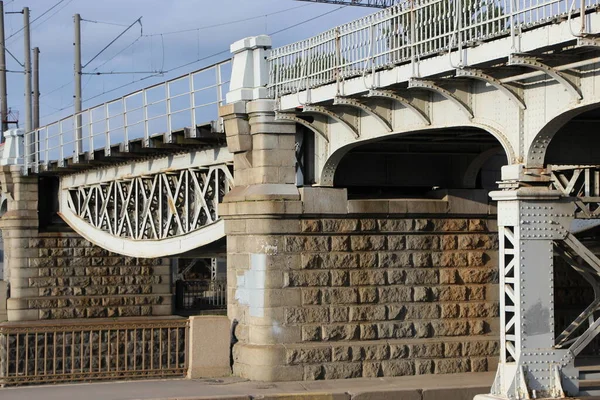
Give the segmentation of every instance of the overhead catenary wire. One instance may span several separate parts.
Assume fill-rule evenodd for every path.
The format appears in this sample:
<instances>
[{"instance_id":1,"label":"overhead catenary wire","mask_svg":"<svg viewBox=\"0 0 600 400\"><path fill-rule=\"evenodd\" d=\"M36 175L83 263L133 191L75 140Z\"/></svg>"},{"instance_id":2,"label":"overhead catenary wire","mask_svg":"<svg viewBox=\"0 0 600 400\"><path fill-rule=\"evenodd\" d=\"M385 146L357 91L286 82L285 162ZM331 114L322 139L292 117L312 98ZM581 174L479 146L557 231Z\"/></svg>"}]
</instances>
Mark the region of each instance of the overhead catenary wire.
<instances>
[{"instance_id":1,"label":"overhead catenary wire","mask_svg":"<svg viewBox=\"0 0 600 400\"><path fill-rule=\"evenodd\" d=\"M197 63L203 61L225 54L229 53L229 48L228 48L221 51L213 53L207 56L201 57L195 60L181 64L163 71L153 73L138 79L118 86L104 91L83 100L84 103L95 99L105 95L148 79L164 76L164 75ZM331 14L347 7L348 6L342 6L307 19L276 31L268 33L269 35L273 36L289 30L299 26L313 21ZM44 115L42 119L54 115L71 107L73 105L68 105L52 113ZM312 5L311 4L277 12L278 13ZM144 37L158 36L162 34L154 34L152 35L141 35ZM220 24L215 26L222 26L227 24ZM188 31L194 31L197 29L185 30ZM169 32L163 34L170 34ZM219 62L227 60L220 60Z\"/></svg>"},{"instance_id":2,"label":"overhead catenary wire","mask_svg":"<svg viewBox=\"0 0 600 400\"><path fill-rule=\"evenodd\" d=\"M279 14L311 6L314 4L306 4L261 15L232 21L227 22L220 24L211 25L197 28L188 29L145 35L142 34L131 43L120 51L94 69L93 71L96 71L139 41L142 37L148 37L151 39L156 36L161 36L162 60L160 70L155 72L159 75L167 73L171 71L164 71L165 56L164 35L197 31L207 29L244 22L265 17ZM200 50L199 37L198 40L198 58L191 62L185 63L172 69L176 70L184 67L228 52L228 49L206 57L200 57ZM100 21L84 19L81 20L86 22L120 26L128 26L122 24ZM51 94L70 85L73 82L69 81L47 93L40 95L43 96ZM152 39L151 41L151 54L152 52ZM91 60L85 65L86 66L91 63ZM97 75L104 75L104 73L100 74L94 74Z\"/></svg>"},{"instance_id":3,"label":"overhead catenary wire","mask_svg":"<svg viewBox=\"0 0 600 400\"><path fill-rule=\"evenodd\" d=\"M91 20L82 18L81 21L86 22L98 24L110 25L115 26L123 27L127 27L129 25L116 23L103 21Z\"/></svg>"},{"instance_id":4,"label":"overhead catenary wire","mask_svg":"<svg viewBox=\"0 0 600 400\"><path fill-rule=\"evenodd\" d=\"M147 37L176 34L192 32L224 26L234 24L245 22L283 13L313 5L311 4L302 5L294 7L269 13L226 22L224 23L210 25L194 28L190 28L181 30L150 34L145 35Z\"/></svg>"},{"instance_id":5,"label":"overhead catenary wire","mask_svg":"<svg viewBox=\"0 0 600 400\"><path fill-rule=\"evenodd\" d=\"M84 65L83 64L82 68L85 68L114 43L128 31L136 24L140 24L141 35L143 35L143 27L141 21L142 17L139 17L138 19L131 24L123 31L94 56Z\"/></svg>"},{"instance_id":6,"label":"overhead catenary wire","mask_svg":"<svg viewBox=\"0 0 600 400\"><path fill-rule=\"evenodd\" d=\"M37 17L31 21L30 25L34 24L37 21L62 3L67 0L60 0L52 6ZM5 39L7 41L24 30L24 26L18 30ZM68 2L73 1L71 0Z\"/></svg>"}]
</instances>

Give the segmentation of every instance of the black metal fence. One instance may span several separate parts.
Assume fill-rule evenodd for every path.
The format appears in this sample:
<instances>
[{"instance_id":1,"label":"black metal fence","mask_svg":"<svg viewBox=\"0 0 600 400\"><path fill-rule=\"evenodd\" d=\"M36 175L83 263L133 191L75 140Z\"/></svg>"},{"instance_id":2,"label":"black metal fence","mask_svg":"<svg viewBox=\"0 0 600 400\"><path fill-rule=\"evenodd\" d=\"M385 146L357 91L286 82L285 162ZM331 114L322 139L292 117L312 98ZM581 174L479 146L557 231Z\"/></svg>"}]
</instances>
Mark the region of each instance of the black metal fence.
<instances>
[{"instance_id":1,"label":"black metal fence","mask_svg":"<svg viewBox=\"0 0 600 400\"><path fill-rule=\"evenodd\" d=\"M205 280L181 280L176 282L176 306L178 310L192 311L193 310L211 310L226 309L227 305L227 300L226 293L227 287L226 280L217 280L213 281Z\"/></svg>"}]
</instances>

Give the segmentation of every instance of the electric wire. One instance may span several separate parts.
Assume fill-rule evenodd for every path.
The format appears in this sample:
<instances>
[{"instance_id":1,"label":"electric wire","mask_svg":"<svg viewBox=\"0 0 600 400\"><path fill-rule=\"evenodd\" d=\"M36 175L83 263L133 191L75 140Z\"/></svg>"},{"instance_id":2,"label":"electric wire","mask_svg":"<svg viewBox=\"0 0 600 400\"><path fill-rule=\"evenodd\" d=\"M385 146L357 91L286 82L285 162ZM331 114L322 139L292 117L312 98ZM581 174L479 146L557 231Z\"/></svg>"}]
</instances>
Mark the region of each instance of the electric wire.
<instances>
[{"instance_id":1,"label":"electric wire","mask_svg":"<svg viewBox=\"0 0 600 400\"><path fill-rule=\"evenodd\" d=\"M123 27L127 27L128 25L116 23L109 22L103 21L91 20L82 18L81 21L98 24L110 25L115 26Z\"/></svg>"},{"instance_id":2,"label":"electric wire","mask_svg":"<svg viewBox=\"0 0 600 400\"><path fill-rule=\"evenodd\" d=\"M229 53L229 48L212 54L177 66L161 72L154 73L138 79L107 90L83 100L84 103L134 84L145 80L164 75L193 64L224 54ZM310 18L282 29L269 33L269 35L273 36L318 19L331 14L347 7L348 6L342 6ZM52 113L46 115L41 118L45 118L53 115L72 107L72 104L60 109ZM143 35L147 37L152 35ZM227 59L220 61L221 62Z\"/></svg>"},{"instance_id":3,"label":"electric wire","mask_svg":"<svg viewBox=\"0 0 600 400\"><path fill-rule=\"evenodd\" d=\"M139 17L138 19L131 24L116 37L94 56L84 65L83 64L82 69L86 67L92 62L107 49L113 44L128 31L136 24L140 23L141 36L143 33L143 27L141 21L142 17Z\"/></svg>"},{"instance_id":4,"label":"electric wire","mask_svg":"<svg viewBox=\"0 0 600 400\"><path fill-rule=\"evenodd\" d=\"M52 6L30 22L30 26L45 15L51 11L66 0L60 0ZM24 30L24 26L18 30L5 39L7 41L16 35Z\"/></svg>"},{"instance_id":5,"label":"electric wire","mask_svg":"<svg viewBox=\"0 0 600 400\"><path fill-rule=\"evenodd\" d=\"M144 35L149 37L154 36L169 35L183 33L198 31L218 27L234 24L245 22L283 13L306 7L313 4L303 5L294 7L287 9L281 10L274 12L260 15L237 20L230 21L223 23L210 25L194 28L192 28L174 31L170 31L161 33L150 34Z\"/></svg>"}]
</instances>

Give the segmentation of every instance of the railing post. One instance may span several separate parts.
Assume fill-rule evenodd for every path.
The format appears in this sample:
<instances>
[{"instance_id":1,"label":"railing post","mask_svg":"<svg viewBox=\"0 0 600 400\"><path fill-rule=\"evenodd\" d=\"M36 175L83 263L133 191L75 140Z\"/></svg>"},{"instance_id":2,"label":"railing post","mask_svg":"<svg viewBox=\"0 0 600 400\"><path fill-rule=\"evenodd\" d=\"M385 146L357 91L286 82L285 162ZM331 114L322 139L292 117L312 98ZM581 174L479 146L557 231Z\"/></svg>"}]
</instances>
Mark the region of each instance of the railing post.
<instances>
[{"instance_id":1,"label":"railing post","mask_svg":"<svg viewBox=\"0 0 600 400\"><path fill-rule=\"evenodd\" d=\"M144 126L144 136L143 147L149 147L149 126L148 113L148 109L147 90L143 88L143 104Z\"/></svg>"},{"instance_id":2,"label":"railing post","mask_svg":"<svg viewBox=\"0 0 600 400\"><path fill-rule=\"evenodd\" d=\"M170 90L170 86L169 82L166 82L165 85L166 104L167 120L167 130L166 135L168 144L169 143L171 143L172 137L172 129L171 108Z\"/></svg>"},{"instance_id":3,"label":"railing post","mask_svg":"<svg viewBox=\"0 0 600 400\"><path fill-rule=\"evenodd\" d=\"M194 73L188 75L189 79L190 102L191 120L191 128L195 138L197 135L197 126L196 117L195 110L196 112L195 97L195 96Z\"/></svg>"},{"instance_id":4,"label":"railing post","mask_svg":"<svg viewBox=\"0 0 600 400\"><path fill-rule=\"evenodd\" d=\"M28 175L29 171L30 163L30 154L31 152L29 140L29 134L27 131L24 135L24 175ZM10 145L8 143L4 145L6 146ZM6 135L6 131L2 134ZM4 156L3 159L5 158Z\"/></svg>"},{"instance_id":5,"label":"railing post","mask_svg":"<svg viewBox=\"0 0 600 400\"><path fill-rule=\"evenodd\" d=\"M122 101L123 105L123 122L124 136L123 151L128 152L129 150L129 144L128 127L127 112L126 99L124 96L121 101Z\"/></svg>"},{"instance_id":6,"label":"railing post","mask_svg":"<svg viewBox=\"0 0 600 400\"><path fill-rule=\"evenodd\" d=\"M416 29L415 25L414 4L414 0L410 0L410 37L409 37L411 56L411 77L417 77L416 64L416 54L415 41Z\"/></svg>"},{"instance_id":7,"label":"railing post","mask_svg":"<svg viewBox=\"0 0 600 400\"><path fill-rule=\"evenodd\" d=\"M94 157L94 149L95 151L94 143L93 122L93 112L91 108L88 112L89 133L89 144L88 159L93 161Z\"/></svg>"},{"instance_id":8,"label":"railing post","mask_svg":"<svg viewBox=\"0 0 600 400\"><path fill-rule=\"evenodd\" d=\"M336 95L339 96L341 92L341 78L342 72L341 63L342 65L341 58L341 40L339 28L336 28L335 33L335 59L336 81Z\"/></svg>"}]
</instances>

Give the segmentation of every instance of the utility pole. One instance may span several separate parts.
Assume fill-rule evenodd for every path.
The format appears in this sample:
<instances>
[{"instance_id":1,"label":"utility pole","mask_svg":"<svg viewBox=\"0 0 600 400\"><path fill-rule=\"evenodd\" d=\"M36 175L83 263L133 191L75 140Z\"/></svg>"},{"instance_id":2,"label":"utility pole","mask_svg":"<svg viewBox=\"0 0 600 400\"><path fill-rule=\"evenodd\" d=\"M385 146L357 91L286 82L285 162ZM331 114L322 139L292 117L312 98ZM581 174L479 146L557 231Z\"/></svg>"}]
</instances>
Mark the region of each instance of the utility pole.
<instances>
[{"instance_id":1,"label":"utility pole","mask_svg":"<svg viewBox=\"0 0 600 400\"><path fill-rule=\"evenodd\" d=\"M8 122L7 124L8 116L7 93L7 81L5 40L4 15L4 6L3 1L0 1L0 77L0 115L2 134L2 142L4 142L4 133L8 128Z\"/></svg>"},{"instance_id":2,"label":"utility pole","mask_svg":"<svg viewBox=\"0 0 600 400\"><path fill-rule=\"evenodd\" d=\"M39 47L34 47L33 50L33 129L39 128L40 120L40 114L39 112L40 108L39 99L40 101L39 82L39 56L40 52Z\"/></svg>"},{"instance_id":3,"label":"utility pole","mask_svg":"<svg viewBox=\"0 0 600 400\"><path fill-rule=\"evenodd\" d=\"M29 8L24 6L23 11L24 33L25 36L24 41L24 61L25 83L25 106L26 110L25 125L26 135L33 130L32 123L32 91L31 68L31 55L30 24ZM35 144L32 140L31 147L32 155L35 151Z\"/></svg>"},{"instance_id":4,"label":"utility pole","mask_svg":"<svg viewBox=\"0 0 600 400\"><path fill-rule=\"evenodd\" d=\"M82 111L82 88L81 84L82 80L81 33L80 25L81 23L81 18L80 14L74 14L74 77L75 81L74 106L75 115ZM77 158L82 152L82 119L80 114L75 118L76 130L75 128L76 136L75 134L76 144L75 150Z\"/></svg>"}]
</instances>

